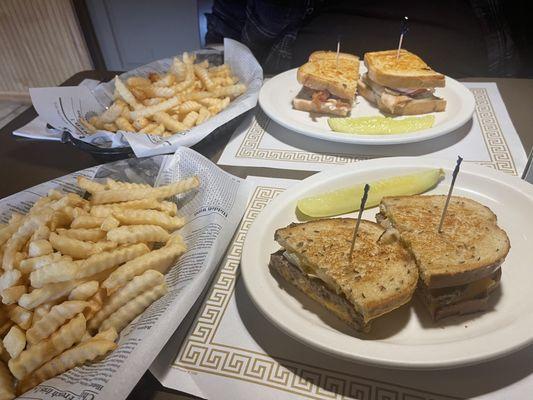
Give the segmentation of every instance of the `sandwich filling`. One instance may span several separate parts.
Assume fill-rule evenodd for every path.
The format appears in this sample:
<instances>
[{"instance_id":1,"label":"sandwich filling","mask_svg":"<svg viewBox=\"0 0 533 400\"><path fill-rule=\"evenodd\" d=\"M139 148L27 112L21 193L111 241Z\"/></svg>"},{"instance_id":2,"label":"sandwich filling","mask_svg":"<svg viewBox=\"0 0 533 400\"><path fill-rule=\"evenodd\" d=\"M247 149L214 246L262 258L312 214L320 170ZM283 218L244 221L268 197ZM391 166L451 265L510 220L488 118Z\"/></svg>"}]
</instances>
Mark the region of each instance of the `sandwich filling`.
<instances>
[{"instance_id":1,"label":"sandwich filling","mask_svg":"<svg viewBox=\"0 0 533 400\"><path fill-rule=\"evenodd\" d=\"M322 280L311 273L307 273L300 267L301 263L291 253L281 250L271 255L269 267L288 282L295 286L309 297L319 303L327 309L335 313L339 318L353 327L357 330L368 331L370 326L364 319L363 315L356 311L353 306L346 298L343 294L336 293L333 289Z\"/></svg>"},{"instance_id":2,"label":"sandwich filling","mask_svg":"<svg viewBox=\"0 0 533 400\"><path fill-rule=\"evenodd\" d=\"M434 94L436 88L394 88L381 85L371 80L366 72L362 77L360 82L364 85L372 90L373 94L385 104L391 106L398 102L402 101L427 99L431 100L438 99Z\"/></svg>"},{"instance_id":3,"label":"sandwich filling","mask_svg":"<svg viewBox=\"0 0 533 400\"><path fill-rule=\"evenodd\" d=\"M352 109L353 100L341 98L332 94L326 90L315 90L305 87L303 87L294 100L295 107L298 108L298 102L305 101L303 102L309 103L309 107L313 108L315 112L336 113L336 114L347 115ZM304 111L310 111L309 109Z\"/></svg>"}]
</instances>

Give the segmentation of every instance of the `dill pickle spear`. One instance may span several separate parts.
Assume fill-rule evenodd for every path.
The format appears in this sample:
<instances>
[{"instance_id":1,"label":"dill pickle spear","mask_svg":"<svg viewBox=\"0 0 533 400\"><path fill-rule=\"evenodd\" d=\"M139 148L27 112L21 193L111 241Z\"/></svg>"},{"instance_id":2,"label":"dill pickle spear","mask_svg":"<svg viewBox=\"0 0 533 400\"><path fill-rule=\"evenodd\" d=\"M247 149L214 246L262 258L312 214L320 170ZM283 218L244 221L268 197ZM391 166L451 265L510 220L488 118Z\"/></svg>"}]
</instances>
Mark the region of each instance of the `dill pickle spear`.
<instances>
[{"instance_id":1,"label":"dill pickle spear","mask_svg":"<svg viewBox=\"0 0 533 400\"><path fill-rule=\"evenodd\" d=\"M392 177L376 181L369 182L370 188L366 205L366 208L371 208L379 204L382 198L386 196L390 196L413 195L422 193L436 186L444 176L444 171L441 169L430 169L411 174ZM359 210L360 205L360 201L363 194L364 183L351 186L305 198L299 200L297 204L297 209L302 213L310 217L326 217L348 213Z\"/></svg>"},{"instance_id":2,"label":"dill pickle spear","mask_svg":"<svg viewBox=\"0 0 533 400\"><path fill-rule=\"evenodd\" d=\"M408 133L427 129L432 127L435 121L435 115L428 115L420 117L408 117L400 119L378 116L373 117L343 118L328 118L328 123L331 129L336 132L357 134L364 135L384 135Z\"/></svg>"}]
</instances>

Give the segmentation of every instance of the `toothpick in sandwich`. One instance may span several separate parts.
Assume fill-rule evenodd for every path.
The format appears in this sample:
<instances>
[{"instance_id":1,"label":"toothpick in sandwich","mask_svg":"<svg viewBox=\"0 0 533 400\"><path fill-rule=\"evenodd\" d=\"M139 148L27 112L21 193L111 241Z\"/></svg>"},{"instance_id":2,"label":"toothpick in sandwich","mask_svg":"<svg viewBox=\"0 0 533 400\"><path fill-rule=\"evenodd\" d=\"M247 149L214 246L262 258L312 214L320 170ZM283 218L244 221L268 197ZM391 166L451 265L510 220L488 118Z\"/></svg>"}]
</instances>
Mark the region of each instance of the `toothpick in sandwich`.
<instances>
[{"instance_id":1,"label":"toothpick in sandwich","mask_svg":"<svg viewBox=\"0 0 533 400\"><path fill-rule=\"evenodd\" d=\"M351 261L354 248L358 230L361 222L362 214L364 210L368 196L368 194L370 187L367 183L364 187L364 192L362 197L360 207L356 224L352 240L349 256L349 261L350 259Z\"/></svg>"},{"instance_id":2,"label":"toothpick in sandwich","mask_svg":"<svg viewBox=\"0 0 533 400\"><path fill-rule=\"evenodd\" d=\"M441 217L438 229L438 233L442 233L442 228L445 217L449 203L452 193L457 176L459 172L461 163L464 159L462 157L458 156L457 163L455 168L452 174L452 180L448 193Z\"/></svg>"}]
</instances>

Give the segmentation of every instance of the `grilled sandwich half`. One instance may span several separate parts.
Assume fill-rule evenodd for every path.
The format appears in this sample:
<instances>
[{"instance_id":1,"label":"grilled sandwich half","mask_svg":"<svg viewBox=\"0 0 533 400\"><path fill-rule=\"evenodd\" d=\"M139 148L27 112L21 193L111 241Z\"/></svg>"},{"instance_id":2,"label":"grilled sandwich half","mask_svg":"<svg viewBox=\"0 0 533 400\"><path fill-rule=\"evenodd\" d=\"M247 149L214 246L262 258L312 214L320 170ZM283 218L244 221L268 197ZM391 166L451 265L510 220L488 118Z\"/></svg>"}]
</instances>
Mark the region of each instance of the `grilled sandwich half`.
<instances>
[{"instance_id":1,"label":"grilled sandwich half","mask_svg":"<svg viewBox=\"0 0 533 400\"><path fill-rule=\"evenodd\" d=\"M357 89L357 82L359 78L359 58L354 55L340 52L337 60L337 52L317 51L310 55L309 61L298 69L297 80L303 85L302 89L293 100L293 106L296 110L345 116L349 114L352 108Z\"/></svg>"},{"instance_id":2,"label":"grilled sandwich half","mask_svg":"<svg viewBox=\"0 0 533 400\"><path fill-rule=\"evenodd\" d=\"M445 76L434 71L419 56L402 49L398 58L396 49L386 51L370 52L365 54L364 61L368 72L362 76L358 84L358 92L369 101L374 104L384 113L395 115L413 115L444 111L446 106L446 101L434 95L435 87L445 87Z\"/></svg>"},{"instance_id":3,"label":"grilled sandwich half","mask_svg":"<svg viewBox=\"0 0 533 400\"><path fill-rule=\"evenodd\" d=\"M372 320L409 302L416 288L418 276L416 265L410 253L401 246L397 240L383 245L378 240L385 231L379 224L362 219L351 260L349 258L350 247L356 220L347 218L332 218L290 225L275 232L275 240L284 248L272 255L269 266L272 272L297 288L357 330L368 331Z\"/></svg>"},{"instance_id":4,"label":"grilled sandwich half","mask_svg":"<svg viewBox=\"0 0 533 400\"><path fill-rule=\"evenodd\" d=\"M496 215L488 208L478 202L464 197L452 196L444 221L442 233L438 233L439 222L446 199L445 195L425 196L410 196L386 197L382 199L377 220L388 229L386 236L397 236L415 258L419 271L418 294L435 320L454 315L460 315L485 310L491 293L498 287L501 275L501 266L510 249L510 243L505 231L498 227Z\"/></svg>"}]
</instances>

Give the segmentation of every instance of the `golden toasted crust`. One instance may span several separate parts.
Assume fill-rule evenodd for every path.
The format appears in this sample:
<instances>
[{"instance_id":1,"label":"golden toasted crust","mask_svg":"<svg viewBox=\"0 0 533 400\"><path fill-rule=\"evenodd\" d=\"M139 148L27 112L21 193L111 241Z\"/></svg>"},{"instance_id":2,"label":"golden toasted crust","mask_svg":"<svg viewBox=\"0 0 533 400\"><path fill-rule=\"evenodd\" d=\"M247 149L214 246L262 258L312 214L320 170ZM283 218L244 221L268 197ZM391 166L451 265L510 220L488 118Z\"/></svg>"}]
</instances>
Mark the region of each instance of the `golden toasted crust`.
<instances>
[{"instance_id":1,"label":"golden toasted crust","mask_svg":"<svg viewBox=\"0 0 533 400\"><path fill-rule=\"evenodd\" d=\"M391 50L365 53L364 58L364 63L368 70L369 77L375 82L381 85L393 88L424 88L445 87L445 76L431 69L421 58L414 54L402 49L398 61L396 57L397 50Z\"/></svg>"},{"instance_id":2,"label":"golden toasted crust","mask_svg":"<svg viewBox=\"0 0 533 400\"><path fill-rule=\"evenodd\" d=\"M469 283L490 275L498 269L510 250L510 243L505 231L498 227L496 215L487 207L473 200L457 196L452 196L444 221L442 234L438 232L438 226L446 198L445 195L421 196L383 197L380 207L381 211L399 232L402 240L413 254L418 264L420 276L428 288L439 288Z\"/></svg>"},{"instance_id":3,"label":"golden toasted crust","mask_svg":"<svg viewBox=\"0 0 533 400\"><path fill-rule=\"evenodd\" d=\"M410 300L416 287L417 279L416 265L409 253L397 242L386 244L378 243L378 239L385 229L373 222L362 220L351 261L348 258L356 219L344 218L334 218L313 221L300 224L294 224L276 231L275 240L288 251L297 255L301 262L310 267L315 275L327 280L328 285L332 286L347 299L362 316L365 323L402 305Z\"/></svg>"},{"instance_id":4,"label":"golden toasted crust","mask_svg":"<svg viewBox=\"0 0 533 400\"><path fill-rule=\"evenodd\" d=\"M446 100L436 97L420 99L414 99L407 96L395 96L385 93L380 94L373 91L372 88L361 79L358 81L358 93L371 103L376 105L380 111L387 114L398 115L414 115L425 114L435 112L441 112L445 110L446 106Z\"/></svg>"},{"instance_id":5,"label":"golden toasted crust","mask_svg":"<svg viewBox=\"0 0 533 400\"><path fill-rule=\"evenodd\" d=\"M352 100L356 93L359 76L359 58L353 55L344 53L339 53L339 60L337 65L335 52L315 52L310 55L310 60L299 68L297 74L297 78L298 82L305 86L314 90L327 90L332 94L339 97Z\"/></svg>"}]
</instances>

